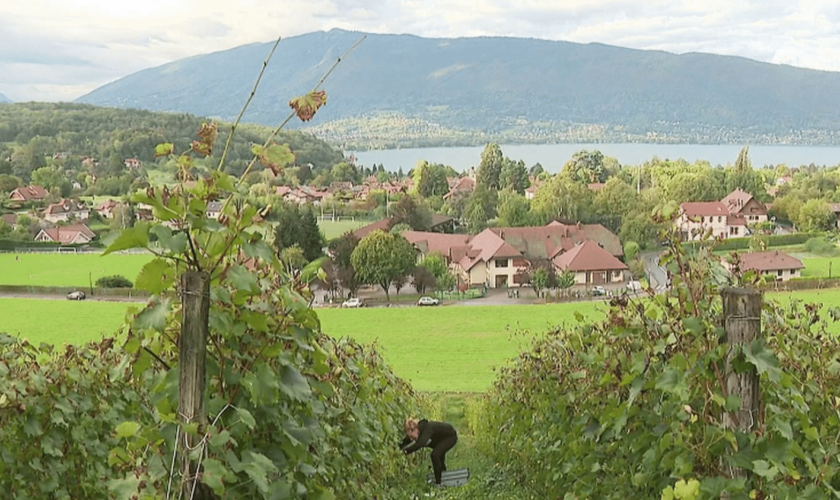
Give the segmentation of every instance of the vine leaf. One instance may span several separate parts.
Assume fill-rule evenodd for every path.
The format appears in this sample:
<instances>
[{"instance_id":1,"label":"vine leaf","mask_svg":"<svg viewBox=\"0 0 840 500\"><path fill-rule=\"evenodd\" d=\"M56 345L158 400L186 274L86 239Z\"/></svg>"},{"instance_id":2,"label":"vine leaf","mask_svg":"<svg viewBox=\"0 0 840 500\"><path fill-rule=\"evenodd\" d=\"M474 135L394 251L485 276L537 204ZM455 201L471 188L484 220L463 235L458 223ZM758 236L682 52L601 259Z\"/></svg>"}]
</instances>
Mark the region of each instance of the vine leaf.
<instances>
[{"instance_id":1,"label":"vine leaf","mask_svg":"<svg viewBox=\"0 0 840 500\"><path fill-rule=\"evenodd\" d=\"M127 421L122 423L117 426L115 430L117 438L124 438L134 436L140 428L140 424L136 422L131 421Z\"/></svg>"},{"instance_id":2,"label":"vine leaf","mask_svg":"<svg viewBox=\"0 0 840 500\"><path fill-rule=\"evenodd\" d=\"M265 493L269 493L268 478L269 473L277 473L277 468L272 461L262 454L249 451L244 452L250 456L243 461L243 471L250 477L261 492Z\"/></svg>"},{"instance_id":3,"label":"vine leaf","mask_svg":"<svg viewBox=\"0 0 840 500\"><path fill-rule=\"evenodd\" d=\"M134 323L134 327L142 330L151 329L161 331L165 328L167 316L169 311L169 306L171 299L167 298L158 302L154 302L136 316Z\"/></svg>"},{"instance_id":4,"label":"vine leaf","mask_svg":"<svg viewBox=\"0 0 840 500\"><path fill-rule=\"evenodd\" d=\"M743 352L747 361L755 366L759 375L768 372L772 379L776 380L780 373L778 361L773 352L765 348L763 339L756 339L749 345L744 347Z\"/></svg>"},{"instance_id":5,"label":"vine leaf","mask_svg":"<svg viewBox=\"0 0 840 500\"><path fill-rule=\"evenodd\" d=\"M138 222L131 228L123 230L119 235L108 247L101 255L104 256L117 251L125 250L135 248L146 248L148 245L149 224L145 222Z\"/></svg>"},{"instance_id":6,"label":"vine leaf","mask_svg":"<svg viewBox=\"0 0 840 500\"><path fill-rule=\"evenodd\" d=\"M231 474L229 472L220 461L216 459L208 458L203 461L203 465L202 482L211 488L216 495L222 496L224 493L224 479Z\"/></svg>"},{"instance_id":7,"label":"vine leaf","mask_svg":"<svg viewBox=\"0 0 840 500\"><path fill-rule=\"evenodd\" d=\"M251 149L253 153L259 160L261 164L272 171L275 175L279 175L283 168L294 163L295 157L291 150L287 144L280 145L276 144L272 144L265 148L259 145L253 145Z\"/></svg>"},{"instance_id":8,"label":"vine leaf","mask_svg":"<svg viewBox=\"0 0 840 500\"><path fill-rule=\"evenodd\" d=\"M305 122L311 120L319 108L325 105L327 101L326 91L321 90L319 91L312 91L302 96L297 97L290 100L289 105L295 112L299 119Z\"/></svg>"},{"instance_id":9,"label":"vine leaf","mask_svg":"<svg viewBox=\"0 0 840 500\"><path fill-rule=\"evenodd\" d=\"M311 390L307 381L297 369L291 366L283 366L281 373L281 391L297 401L304 401L311 396Z\"/></svg>"},{"instance_id":10,"label":"vine leaf","mask_svg":"<svg viewBox=\"0 0 840 500\"><path fill-rule=\"evenodd\" d=\"M171 143L161 143L156 146L154 155L155 157L168 156L174 152L174 145Z\"/></svg>"},{"instance_id":11,"label":"vine leaf","mask_svg":"<svg viewBox=\"0 0 840 500\"><path fill-rule=\"evenodd\" d=\"M165 260L160 258L156 258L143 266L135 282L136 289L146 290L155 295L159 294L170 287L175 282L175 271L170 263Z\"/></svg>"}]
</instances>

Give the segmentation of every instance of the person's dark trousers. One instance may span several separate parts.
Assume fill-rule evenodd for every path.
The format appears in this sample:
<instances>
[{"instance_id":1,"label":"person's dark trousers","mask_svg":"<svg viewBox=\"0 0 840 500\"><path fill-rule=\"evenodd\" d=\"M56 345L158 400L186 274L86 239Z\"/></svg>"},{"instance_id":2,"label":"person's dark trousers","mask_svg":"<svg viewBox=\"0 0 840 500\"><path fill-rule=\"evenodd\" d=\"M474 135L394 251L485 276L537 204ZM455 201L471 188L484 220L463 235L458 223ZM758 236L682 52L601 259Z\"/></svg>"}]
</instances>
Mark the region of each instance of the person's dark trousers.
<instances>
[{"instance_id":1,"label":"person's dark trousers","mask_svg":"<svg viewBox=\"0 0 840 500\"><path fill-rule=\"evenodd\" d=\"M437 444L431 453L431 457L435 479L436 484L440 484L441 480L442 472L446 470L445 459L445 454L457 443L457 436L452 436L444 439Z\"/></svg>"}]
</instances>

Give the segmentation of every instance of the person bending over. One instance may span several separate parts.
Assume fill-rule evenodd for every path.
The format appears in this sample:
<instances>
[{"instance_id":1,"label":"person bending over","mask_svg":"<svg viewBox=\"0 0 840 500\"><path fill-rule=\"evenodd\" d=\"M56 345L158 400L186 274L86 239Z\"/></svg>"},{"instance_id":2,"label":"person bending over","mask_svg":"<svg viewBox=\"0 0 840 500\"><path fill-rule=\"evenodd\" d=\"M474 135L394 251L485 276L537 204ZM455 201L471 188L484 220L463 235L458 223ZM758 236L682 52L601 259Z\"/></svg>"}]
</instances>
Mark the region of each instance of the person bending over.
<instances>
[{"instance_id":1,"label":"person bending over","mask_svg":"<svg viewBox=\"0 0 840 500\"><path fill-rule=\"evenodd\" d=\"M442 472L446 470L445 455L457 442L457 432L451 424L445 422L429 421L425 419L418 420L410 417L404 421L404 430L406 437L401 444L402 452L407 455L415 452L424 447L432 448L431 458L436 484L440 485Z\"/></svg>"}]
</instances>

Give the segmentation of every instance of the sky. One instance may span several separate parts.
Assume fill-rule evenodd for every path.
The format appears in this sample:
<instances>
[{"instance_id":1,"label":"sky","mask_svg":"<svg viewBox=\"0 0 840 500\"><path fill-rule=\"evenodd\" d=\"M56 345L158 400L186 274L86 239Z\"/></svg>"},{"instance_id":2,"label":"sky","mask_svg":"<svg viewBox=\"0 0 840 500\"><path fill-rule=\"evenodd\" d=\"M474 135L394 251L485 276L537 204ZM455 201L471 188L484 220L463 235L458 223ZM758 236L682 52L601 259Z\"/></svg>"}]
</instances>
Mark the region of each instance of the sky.
<instances>
[{"instance_id":1,"label":"sky","mask_svg":"<svg viewBox=\"0 0 840 500\"><path fill-rule=\"evenodd\" d=\"M233 48L240 45L335 28L376 33L409 33L425 37L506 36L527 37L586 43L595 42L640 49L657 49L675 53L700 52L741 56L761 61L840 72L840 0L472 0L35 0L4 0L0 13L0 93L15 101L70 101L98 87L132 73L189 56Z\"/></svg>"}]
</instances>

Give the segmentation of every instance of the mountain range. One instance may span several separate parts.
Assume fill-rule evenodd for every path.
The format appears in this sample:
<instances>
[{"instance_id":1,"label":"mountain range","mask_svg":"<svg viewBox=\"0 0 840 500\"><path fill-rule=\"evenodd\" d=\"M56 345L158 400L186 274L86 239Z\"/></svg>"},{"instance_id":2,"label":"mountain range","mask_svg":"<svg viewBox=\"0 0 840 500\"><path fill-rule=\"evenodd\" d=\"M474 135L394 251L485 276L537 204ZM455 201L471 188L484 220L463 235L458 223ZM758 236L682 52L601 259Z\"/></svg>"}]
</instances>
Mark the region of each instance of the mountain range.
<instances>
[{"instance_id":1,"label":"mountain range","mask_svg":"<svg viewBox=\"0 0 840 500\"><path fill-rule=\"evenodd\" d=\"M4 94L0 93L0 103L12 103L13 101L5 96Z\"/></svg>"},{"instance_id":2,"label":"mountain range","mask_svg":"<svg viewBox=\"0 0 840 500\"><path fill-rule=\"evenodd\" d=\"M481 144L495 139L511 142L569 142L600 141L726 143L840 144L840 73L771 64L738 57L698 53L677 54L624 48L596 43L585 44L509 37L427 38L402 34L366 34L335 29L282 39L244 120L274 126L289 114L288 99L309 91L344 51L363 36L367 38L332 73L324 85L329 101L305 127L321 136L348 145L378 147L420 145ZM80 97L77 102L107 106L190 113L230 120L236 118L273 43L249 44L224 51L191 57L134 73Z\"/></svg>"}]
</instances>

